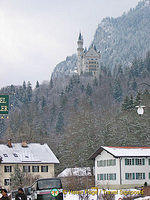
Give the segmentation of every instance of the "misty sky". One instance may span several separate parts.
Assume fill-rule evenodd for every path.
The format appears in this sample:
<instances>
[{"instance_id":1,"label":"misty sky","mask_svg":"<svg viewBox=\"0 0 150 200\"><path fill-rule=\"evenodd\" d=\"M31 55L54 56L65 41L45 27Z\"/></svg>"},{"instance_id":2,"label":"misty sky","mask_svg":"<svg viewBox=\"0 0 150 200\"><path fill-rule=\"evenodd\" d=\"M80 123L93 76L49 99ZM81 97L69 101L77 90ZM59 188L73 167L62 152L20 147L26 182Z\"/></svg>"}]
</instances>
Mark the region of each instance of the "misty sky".
<instances>
[{"instance_id":1,"label":"misty sky","mask_svg":"<svg viewBox=\"0 0 150 200\"><path fill-rule=\"evenodd\" d=\"M76 52L76 41L80 30L83 34L84 38L84 44L88 47L92 40L96 29L98 25L104 17L117 17L121 15L126 11L136 6L139 0L0 0L0 88L4 86L12 84L17 85L22 84L23 81L31 81L32 85L34 86L37 79L41 84L43 80L50 80L50 75L56 65L57 64L62 61L68 56Z\"/></svg>"}]
</instances>

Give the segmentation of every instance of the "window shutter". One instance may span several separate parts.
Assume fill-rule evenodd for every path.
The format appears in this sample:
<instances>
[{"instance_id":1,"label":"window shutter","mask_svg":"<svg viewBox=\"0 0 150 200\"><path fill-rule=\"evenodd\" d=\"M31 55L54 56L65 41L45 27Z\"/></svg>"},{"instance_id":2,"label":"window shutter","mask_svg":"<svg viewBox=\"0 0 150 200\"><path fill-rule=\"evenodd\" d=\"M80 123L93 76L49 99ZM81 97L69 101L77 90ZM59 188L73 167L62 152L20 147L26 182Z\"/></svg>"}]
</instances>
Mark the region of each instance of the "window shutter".
<instances>
[{"instance_id":1,"label":"window shutter","mask_svg":"<svg viewBox=\"0 0 150 200\"><path fill-rule=\"evenodd\" d=\"M138 159L135 159L136 163L137 166L138 164Z\"/></svg>"},{"instance_id":2,"label":"window shutter","mask_svg":"<svg viewBox=\"0 0 150 200\"><path fill-rule=\"evenodd\" d=\"M125 179L128 180L128 173L125 173Z\"/></svg>"},{"instance_id":3,"label":"window shutter","mask_svg":"<svg viewBox=\"0 0 150 200\"><path fill-rule=\"evenodd\" d=\"M149 180L150 178L150 172L149 174Z\"/></svg>"},{"instance_id":4,"label":"window shutter","mask_svg":"<svg viewBox=\"0 0 150 200\"><path fill-rule=\"evenodd\" d=\"M136 179L138 179L138 173L136 173Z\"/></svg>"},{"instance_id":5,"label":"window shutter","mask_svg":"<svg viewBox=\"0 0 150 200\"><path fill-rule=\"evenodd\" d=\"M142 161L142 164L145 165L145 159L143 157Z\"/></svg>"},{"instance_id":6,"label":"window shutter","mask_svg":"<svg viewBox=\"0 0 150 200\"><path fill-rule=\"evenodd\" d=\"M133 173L132 177L133 175L133 179L135 179L135 173Z\"/></svg>"},{"instance_id":7,"label":"window shutter","mask_svg":"<svg viewBox=\"0 0 150 200\"><path fill-rule=\"evenodd\" d=\"M132 160L132 165L134 165L134 157Z\"/></svg>"},{"instance_id":8,"label":"window shutter","mask_svg":"<svg viewBox=\"0 0 150 200\"><path fill-rule=\"evenodd\" d=\"M145 179L145 173L143 173L143 179Z\"/></svg>"},{"instance_id":9,"label":"window shutter","mask_svg":"<svg viewBox=\"0 0 150 200\"><path fill-rule=\"evenodd\" d=\"M100 180L103 180L103 174L100 174Z\"/></svg>"},{"instance_id":10,"label":"window shutter","mask_svg":"<svg viewBox=\"0 0 150 200\"><path fill-rule=\"evenodd\" d=\"M125 159L125 165L127 165L127 159Z\"/></svg>"},{"instance_id":11,"label":"window shutter","mask_svg":"<svg viewBox=\"0 0 150 200\"><path fill-rule=\"evenodd\" d=\"M97 180L99 180L99 174L97 174Z\"/></svg>"}]
</instances>

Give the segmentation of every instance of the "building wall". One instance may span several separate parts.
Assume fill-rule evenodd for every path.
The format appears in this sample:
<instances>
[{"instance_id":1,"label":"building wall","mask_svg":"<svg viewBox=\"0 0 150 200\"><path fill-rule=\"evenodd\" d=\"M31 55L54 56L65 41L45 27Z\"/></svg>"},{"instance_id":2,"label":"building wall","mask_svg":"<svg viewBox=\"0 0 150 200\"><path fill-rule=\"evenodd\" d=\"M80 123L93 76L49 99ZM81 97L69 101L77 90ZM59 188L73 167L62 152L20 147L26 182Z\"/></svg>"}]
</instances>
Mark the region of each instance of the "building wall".
<instances>
[{"instance_id":1,"label":"building wall","mask_svg":"<svg viewBox=\"0 0 150 200\"><path fill-rule=\"evenodd\" d=\"M110 154L105 151L102 151L101 155L98 155L95 159L95 185L98 186L104 186L115 185L119 185L120 183L120 172L119 167L120 169L120 164L119 159L116 159ZM116 161L116 165L114 166L104 166L98 167L97 165L97 161L104 160L102 161L107 160L112 160L110 159L115 159ZM116 180L97 180L97 174L116 174Z\"/></svg>"},{"instance_id":2,"label":"building wall","mask_svg":"<svg viewBox=\"0 0 150 200\"><path fill-rule=\"evenodd\" d=\"M54 164L41 164L37 163L39 164L35 163L33 164L27 163L29 164L18 164L18 166L23 173L23 166L30 166L30 170L29 174L31 174L33 176L38 176L40 178L50 178L54 177ZM5 186L4 183L4 179L10 179L11 174L12 173L14 172L14 168L16 167L16 164L0 164L0 186L1 186L9 190L10 188L10 186ZM9 172L4 172L4 166L12 166L12 171L11 173ZM39 172L32 172L32 166L39 166ZM41 172L41 166L48 166L48 172Z\"/></svg>"},{"instance_id":3,"label":"building wall","mask_svg":"<svg viewBox=\"0 0 150 200\"><path fill-rule=\"evenodd\" d=\"M122 188L125 187L132 187L145 185L144 184L146 181L148 185L149 184L150 184L150 161L149 162L150 157L148 158L140 157L128 158L130 157L124 158L116 158L110 154L103 150L102 153L95 158L95 185L98 186L103 187L107 187L111 186L115 188L116 187ZM114 166L102 166L98 167L97 165L97 161L105 160L109 160L111 159L116 159L116 165ZM116 180L97 180L98 178L98 174L110 174L112 173L116 173ZM134 159L134 165L133 164L127 165L127 162L125 165L125 159ZM144 164L136 164L136 160L135 159L145 159ZM142 174L142 178L137 179L138 175L136 174L138 173ZM129 178L128 176L130 173L131 177ZM120 177L120 173L121 175L121 180ZM144 172L145 175L143 175ZM120 170L121 167L121 172Z\"/></svg>"},{"instance_id":4,"label":"building wall","mask_svg":"<svg viewBox=\"0 0 150 200\"><path fill-rule=\"evenodd\" d=\"M99 68L100 64L100 55L97 54L94 49L91 48L84 56L83 67L83 71L86 72L90 72L94 75L95 75L99 72L100 66Z\"/></svg>"},{"instance_id":5,"label":"building wall","mask_svg":"<svg viewBox=\"0 0 150 200\"><path fill-rule=\"evenodd\" d=\"M143 165L136 165L135 160L137 157L132 158L127 157L129 158L127 159L134 159L134 165L125 165L125 159L127 158L122 158L122 163L121 161L122 169L122 184L128 185L129 184L133 184L144 185L144 184L146 181L149 185L150 183L149 175L150 171L150 167L149 162L150 156L149 158L145 158L139 157L138 158L144 159L145 160L145 164ZM126 180L125 173L134 173L135 175L134 179L128 180ZM136 173L145 173L145 179L141 179L137 180L136 177Z\"/></svg>"}]
</instances>

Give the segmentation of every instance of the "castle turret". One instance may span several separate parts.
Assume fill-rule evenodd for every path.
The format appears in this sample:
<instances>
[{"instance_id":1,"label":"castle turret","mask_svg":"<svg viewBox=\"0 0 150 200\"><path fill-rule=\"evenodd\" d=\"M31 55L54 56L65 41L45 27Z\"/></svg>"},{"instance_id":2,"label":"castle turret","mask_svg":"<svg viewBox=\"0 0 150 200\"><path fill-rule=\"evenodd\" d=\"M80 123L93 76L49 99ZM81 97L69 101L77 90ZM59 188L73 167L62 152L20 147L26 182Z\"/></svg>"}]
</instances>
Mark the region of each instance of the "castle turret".
<instances>
[{"instance_id":1,"label":"castle turret","mask_svg":"<svg viewBox=\"0 0 150 200\"><path fill-rule=\"evenodd\" d=\"M78 64L77 62L78 69L78 73L81 74L82 72L83 58L84 51L83 44L83 38L80 32L79 37L77 42L78 48L77 46L78 60Z\"/></svg>"}]
</instances>

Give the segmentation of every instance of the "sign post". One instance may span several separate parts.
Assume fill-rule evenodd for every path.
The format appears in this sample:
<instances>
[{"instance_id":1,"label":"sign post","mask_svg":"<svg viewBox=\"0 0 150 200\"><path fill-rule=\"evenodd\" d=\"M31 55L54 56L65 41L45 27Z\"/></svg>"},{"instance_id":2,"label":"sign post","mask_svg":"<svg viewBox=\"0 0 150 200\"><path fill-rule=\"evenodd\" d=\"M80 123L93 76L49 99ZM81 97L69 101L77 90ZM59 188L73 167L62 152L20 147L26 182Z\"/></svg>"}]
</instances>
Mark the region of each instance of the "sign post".
<instances>
[{"instance_id":1,"label":"sign post","mask_svg":"<svg viewBox=\"0 0 150 200\"><path fill-rule=\"evenodd\" d=\"M0 95L0 114L5 115L3 114L8 114L9 112L9 95Z\"/></svg>"}]
</instances>

